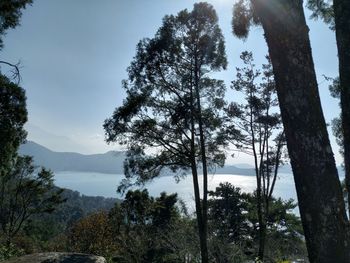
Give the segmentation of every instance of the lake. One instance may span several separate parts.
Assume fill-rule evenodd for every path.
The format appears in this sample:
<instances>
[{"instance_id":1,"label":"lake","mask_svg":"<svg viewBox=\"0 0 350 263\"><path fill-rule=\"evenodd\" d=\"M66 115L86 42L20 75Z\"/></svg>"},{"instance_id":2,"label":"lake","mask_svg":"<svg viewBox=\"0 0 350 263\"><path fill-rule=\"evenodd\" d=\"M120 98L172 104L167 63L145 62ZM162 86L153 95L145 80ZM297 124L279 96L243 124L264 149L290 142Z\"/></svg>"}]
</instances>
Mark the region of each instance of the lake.
<instances>
[{"instance_id":1,"label":"lake","mask_svg":"<svg viewBox=\"0 0 350 263\"><path fill-rule=\"evenodd\" d=\"M117 186L122 179L123 175L81 172L57 172L55 175L55 184L60 187L66 188L78 191L82 194L92 196L102 196L106 197L123 198L116 193ZM164 191L168 193L177 193L180 198L184 200L190 210L194 211L194 198L192 181L192 177L188 176L177 183L173 177L169 176L164 176L153 180L145 186L152 196L157 196ZM208 177L208 186L209 190L214 190L218 186L220 182L228 182L237 187L239 187L245 192L251 192L255 190L256 186L256 181L255 176L247 176L227 174L215 174ZM293 177L291 174L281 173L276 183L274 194L275 197L280 197L286 200L292 198L295 200L297 199L296 194ZM198 178L202 183L202 175Z\"/></svg>"}]
</instances>

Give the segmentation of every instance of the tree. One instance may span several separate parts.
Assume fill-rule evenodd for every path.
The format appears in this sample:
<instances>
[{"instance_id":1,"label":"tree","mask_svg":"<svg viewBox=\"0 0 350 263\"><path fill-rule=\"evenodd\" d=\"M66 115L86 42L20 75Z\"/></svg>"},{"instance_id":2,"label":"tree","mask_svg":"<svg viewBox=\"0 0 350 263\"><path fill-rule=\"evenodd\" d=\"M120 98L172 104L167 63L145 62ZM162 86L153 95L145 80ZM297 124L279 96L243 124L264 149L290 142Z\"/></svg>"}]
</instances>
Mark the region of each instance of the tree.
<instances>
[{"instance_id":1,"label":"tree","mask_svg":"<svg viewBox=\"0 0 350 263\"><path fill-rule=\"evenodd\" d=\"M278 108L278 103L275 91L275 83L273 78L272 67L270 63L263 65L262 72L256 69L254 62L252 52L242 52L241 58L245 66L237 69L236 79L232 83L232 88L241 93L245 96L245 103L231 103L228 107L227 111L229 119L227 130L231 140L236 146L238 150L253 157L254 161L255 173L257 186L256 191L256 205L259 222L259 242L260 240L258 255L260 259L264 259L264 249L266 241L266 221L269 214L269 207L274 189L278 173L278 169L282 161L283 147L285 143L283 128ZM260 80L260 84L255 83Z\"/></svg>"},{"instance_id":2,"label":"tree","mask_svg":"<svg viewBox=\"0 0 350 263\"><path fill-rule=\"evenodd\" d=\"M3 41L1 37L2 36L7 32L5 31L11 28L14 28L19 25L21 14L22 16L22 10L20 9L24 9L27 5L32 3L34 1L30 0L8 0L4 1L1 1L0 4L0 49L1 50L3 46Z\"/></svg>"},{"instance_id":3,"label":"tree","mask_svg":"<svg viewBox=\"0 0 350 263\"><path fill-rule=\"evenodd\" d=\"M177 206L177 194L173 194L169 195L163 192L159 197L154 198L149 196L148 191L145 189L143 190L128 191L124 201L116 206L110 211L109 218L115 240L117 248L115 255L119 262L179 262L183 257L183 244L179 244L179 227L182 231L188 229L184 219L180 216L180 212ZM187 233L191 236L190 232Z\"/></svg>"},{"instance_id":4,"label":"tree","mask_svg":"<svg viewBox=\"0 0 350 263\"><path fill-rule=\"evenodd\" d=\"M209 216L211 229L215 242L212 249L217 262L242 262L247 261L247 257L256 255L253 251L256 245L259 246L259 236L258 232L260 227L259 218L256 207L257 191L253 193L242 193L240 188L236 187L229 183L221 183L215 190L209 192L210 197L209 202ZM270 211L266 219L266 231L271 238L266 243L266 258L267 262L275 262L283 257L299 257L304 255L303 251L304 243L302 240L302 229L300 219L290 211L297 206L292 200L285 201L271 197L270 206ZM234 250L229 252L224 249L228 244Z\"/></svg>"},{"instance_id":5,"label":"tree","mask_svg":"<svg viewBox=\"0 0 350 263\"><path fill-rule=\"evenodd\" d=\"M52 191L54 187L53 180L53 173L43 168L37 173L33 164L32 158L28 156L20 157L19 156L14 159L15 163L10 172L5 175L1 182L2 186L1 196L3 197L1 211L0 209L1 219L0 224L2 232L6 237L7 245L10 245L12 239L21 229L26 221L33 215L48 212L52 212L55 208L55 206L63 202L60 195L63 190Z\"/></svg>"},{"instance_id":6,"label":"tree","mask_svg":"<svg viewBox=\"0 0 350 263\"><path fill-rule=\"evenodd\" d=\"M3 41L2 37L5 35L7 30L11 28L14 28L20 24L20 18L22 14L22 9L25 9L26 6L32 4L32 0L5 0L0 2L0 52L3 47ZM18 67L19 63L15 64L9 63L10 62L0 60L0 64L3 64L12 68L13 78L17 78L19 85L20 78L19 69Z\"/></svg>"},{"instance_id":7,"label":"tree","mask_svg":"<svg viewBox=\"0 0 350 263\"><path fill-rule=\"evenodd\" d=\"M4 75L0 74L0 156L0 179L9 168L11 160L12 160L20 144L24 142L26 135L26 133L22 127L27 120L26 99L24 90L20 87L12 82ZM27 4L31 4L33 0L9 0L0 2L0 51L3 47L3 42L2 37L9 28L14 28L18 25L22 13L21 9L25 8ZM17 66L5 61L0 61L1 65L2 63L15 68L15 75L19 77L19 71Z\"/></svg>"},{"instance_id":8,"label":"tree","mask_svg":"<svg viewBox=\"0 0 350 263\"><path fill-rule=\"evenodd\" d=\"M291 160L301 216L309 255L310 262L348 262L350 258L347 218L341 188L321 106L318 90L307 27L301 0L282 1L278 0L256 0L246 1L242 0L236 4L234 13L233 26L234 33L241 37L246 37L249 31L248 27L253 23L260 23L263 27L275 78L277 92L286 138L289 155Z\"/></svg>"},{"instance_id":9,"label":"tree","mask_svg":"<svg viewBox=\"0 0 350 263\"><path fill-rule=\"evenodd\" d=\"M331 2L320 0L308 0L308 6L313 12L313 18L321 17L326 23L331 25L331 27L336 33L336 38L338 51L339 65L339 76L338 83L339 87L340 103L341 107L340 130L342 134L344 163L345 171L345 181L347 192L350 192L350 106L348 102L350 101L350 53L349 49L350 41L350 2L346 0L335 0ZM350 213L350 206L348 202L348 208Z\"/></svg>"},{"instance_id":10,"label":"tree","mask_svg":"<svg viewBox=\"0 0 350 263\"><path fill-rule=\"evenodd\" d=\"M337 143L340 148L339 152L340 152L343 157L344 157L344 141L342 127L342 117L340 113L340 116L335 118L331 121L332 131ZM333 82L329 85L329 89L330 93L333 98L340 99L340 92L341 94L340 87L340 82L339 77L334 78L326 77L324 78L328 81L332 81Z\"/></svg>"},{"instance_id":11,"label":"tree","mask_svg":"<svg viewBox=\"0 0 350 263\"><path fill-rule=\"evenodd\" d=\"M4 212L6 208L5 200L5 196L8 178L9 175L14 164L17 151L20 144L24 142L26 135L26 133L23 127L27 119L26 101L25 92L21 87L11 82L7 77L0 75L0 225L4 226L7 220Z\"/></svg>"},{"instance_id":12,"label":"tree","mask_svg":"<svg viewBox=\"0 0 350 263\"><path fill-rule=\"evenodd\" d=\"M21 157L16 154L20 145L25 142L26 133L23 127L27 119L26 100L25 91L6 77L0 74L0 224L1 230L6 238L7 247L9 246L13 237L22 229L23 225L32 215L48 211L52 211L54 205L62 202L59 196L61 191L53 191L53 174L47 170L35 171L31 158L27 156Z\"/></svg>"},{"instance_id":13,"label":"tree","mask_svg":"<svg viewBox=\"0 0 350 263\"><path fill-rule=\"evenodd\" d=\"M215 228L214 235L224 240L227 238L227 242L232 243L239 243L248 233L247 229L249 228L246 218L244 214L248 209L248 205L245 196L241 192L240 188L235 187L229 183L220 183L219 187L216 187L215 191L210 191L209 194L210 198L208 203L209 209L209 218L213 225L213 228Z\"/></svg>"},{"instance_id":14,"label":"tree","mask_svg":"<svg viewBox=\"0 0 350 263\"><path fill-rule=\"evenodd\" d=\"M18 147L25 141L26 133L23 127L27 119L26 98L24 89L13 83L6 77L0 74L0 146L0 178L10 169L13 159L16 154Z\"/></svg>"},{"instance_id":15,"label":"tree","mask_svg":"<svg viewBox=\"0 0 350 263\"><path fill-rule=\"evenodd\" d=\"M91 254L102 255L108 258L112 257L113 253L117 250L114 234L112 230L112 226L107 212L102 211L87 216L81 219L75 224L72 227L69 234L69 240L70 248L75 252L87 253Z\"/></svg>"},{"instance_id":16,"label":"tree","mask_svg":"<svg viewBox=\"0 0 350 263\"><path fill-rule=\"evenodd\" d=\"M60 197L62 190L54 191L53 178L53 174L49 171L43 168L39 171L35 171L35 168L32 163L32 158L27 156L21 157L17 155L17 151L20 145L25 142L26 133L23 127L27 120L26 99L24 90L18 86L20 78L18 66L5 61L0 61L0 64L4 64L13 68L14 72L14 77L18 80L17 84L13 83L5 76L0 73L0 226L2 232L5 236L8 248L11 243L11 239L22 229L23 225L32 215L44 212L52 212L54 206L64 201ZM8 0L0 2L0 51L3 47L3 36L9 28L15 28L18 24L23 10L27 5L32 3L32 0Z\"/></svg>"},{"instance_id":17,"label":"tree","mask_svg":"<svg viewBox=\"0 0 350 263\"><path fill-rule=\"evenodd\" d=\"M116 109L112 117L106 120L104 126L108 142L116 141L129 147L124 169L126 178L121 186L120 190L133 184L141 184L158 176L165 167L176 174L178 179L191 170L193 180L198 228L201 246L202 262L208 262L207 247L207 182L208 170L212 167L223 165L225 157L220 147L226 144L224 136L220 131L222 123L221 111L225 104L223 99L225 87L222 81L211 78L210 73L225 68L227 63L223 36L217 22L217 14L211 5L204 3L199 3L194 5L193 11L182 10L177 16L166 16L163 20L163 24L153 39L144 39L138 44L136 56L128 70L129 80L123 83L127 96L123 106ZM201 202L198 178L199 166L203 169L203 194Z\"/></svg>"}]
</instances>

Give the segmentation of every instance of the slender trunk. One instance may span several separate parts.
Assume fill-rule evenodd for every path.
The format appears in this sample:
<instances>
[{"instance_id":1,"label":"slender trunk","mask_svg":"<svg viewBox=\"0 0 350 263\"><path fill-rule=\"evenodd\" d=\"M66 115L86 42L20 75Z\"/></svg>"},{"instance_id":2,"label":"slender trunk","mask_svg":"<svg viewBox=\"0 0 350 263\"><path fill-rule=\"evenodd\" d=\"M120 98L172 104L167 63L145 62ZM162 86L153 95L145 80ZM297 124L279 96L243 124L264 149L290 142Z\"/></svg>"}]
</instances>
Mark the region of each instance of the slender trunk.
<instances>
[{"instance_id":1,"label":"slender trunk","mask_svg":"<svg viewBox=\"0 0 350 263\"><path fill-rule=\"evenodd\" d=\"M258 169L259 173L257 187L257 209L259 228L259 243L258 256L260 260L263 260L264 256L265 244L265 240L266 234L265 236L266 229L264 217L265 217L263 206L263 198L261 182L262 176L262 166L260 162L260 166Z\"/></svg>"},{"instance_id":2,"label":"slender trunk","mask_svg":"<svg viewBox=\"0 0 350 263\"><path fill-rule=\"evenodd\" d=\"M273 177L272 184L268 193L268 199L269 201L272 197L272 196L276 181L281 158L281 153L283 145L284 137L284 131L283 131L278 140L276 154L274 162L274 172Z\"/></svg>"},{"instance_id":3,"label":"slender trunk","mask_svg":"<svg viewBox=\"0 0 350 263\"><path fill-rule=\"evenodd\" d=\"M205 140L203 128L203 124L201 108L199 80L199 71L198 66L197 59L195 59L195 79L194 83L196 95L197 105L197 113L196 115L198 119L199 132L200 140L200 148L203 170L203 193L202 208L203 230L203 237L205 244L206 249L207 247L207 240L208 224L207 213L208 208L207 207L208 185L208 172L206 155ZM208 262L208 253L207 248L202 255L202 262Z\"/></svg>"},{"instance_id":4,"label":"slender trunk","mask_svg":"<svg viewBox=\"0 0 350 263\"><path fill-rule=\"evenodd\" d=\"M250 109L250 129L251 137L252 141L251 142L254 160L256 178L257 186L256 193L258 221L259 227L259 237L258 235L259 241L258 256L260 260L263 260L264 254L264 229L262 209L261 188L261 161L260 159L260 164L259 166L258 159L258 154L255 143L256 140L255 135L254 124L253 115L253 111L251 107ZM259 152L261 155L261 136L260 134L259 143ZM250 96L252 97L252 95L250 92Z\"/></svg>"},{"instance_id":5,"label":"slender trunk","mask_svg":"<svg viewBox=\"0 0 350 263\"><path fill-rule=\"evenodd\" d=\"M193 181L194 188L195 202L198 230L200 242L200 246L202 263L206 263L208 262L207 257L208 253L207 252L207 244L205 235L203 235L204 231L203 230L204 228L203 223L202 210L200 196L198 179L198 175L197 168L195 162L192 161L191 166Z\"/></svg>"},{"instance_id":6,"label":"slender trunk","mask_svg":"<svg viewBox=\"0 0 350 263\"><path fill-rule=\"evenodd\" d=\"M266 238L266 225L262 219L260 224L259 222L259 249L258 254L259 260L263 261L264 259L265 242Z\"/></svg>"},{"instance_id":7,"label":"slender trunk","mask_svg":"<svg viewBox=\"0 0 350 263\"><path fill-rule=\"evenodd\" d=\"M292 165L298 200L310 262L325 263L334 262L341 263L350 262L350 243L348 237L348 224L342 192L321 106L308 33L309 29L307 27L303 10L302 0L290 0L286 1L274 0L252 0L256 14L258 15L264 29L275 76L277 91L287 142L288 150Z\"/></svg>"},{"instance_id":8,"label":"slender trunk","mask_svg":"<svg viewBox=\"0 0 350 263\"><path fill-rule=\"evenodd\" d=\"M205 227L203 221L203 215L200 196L198 177L198 173L196 161L195 140L195 123L194 119L195 111L193 104L193 93L191 88L191 161L190 159L193 181L194 190L195 198L195 203L197 220L199 237L200 241L201 259L202 263L208 263L208 255L207 242L207 238L204 231Z\"/></svg>"},{"instance_id":9,"label":"slender trunk","mask_svg":"<svg viewBox=\"0 0 350 263\"><path fill-rule=\"evenodd\" d=\"M11 236L8 234L6 238L6 245L5 245L8 251L10 249L12 241L11 240Z\"/></svg>"},{"instance_id":10,"label":"slender trunk","mask_svg":"<svg viewBox=\"0 0 350 263\"><path fill-rule=\"evenodd\" d=\"M350 193L350 102L350 48L350 0L334 0L335 25L336 31L336 37L338 50L339 64L339 71L341 94L342 122L342 127L344 139L344 153L345 175L346 188L348 193ZM348 198L348 210L350 216L350 198Z\"/></svg>"},{"instance_id":11,"label":"slender trunk","mask_svg":"<svg viewBox=\"0 0 350 263\"><path fill-rule=\"evenodd\" d=\"M258 257L262 262L264 258L264 254L266 239L266 213L264 205L265 203L265 182L264 159L265 154L266 150L266 141L267 143L266 129L262 132L260 128L259 141L259 150L260 160L258 168L258 172L259 172L257 188L258 206L258 210L259 232L259 244Z\"/></svg>"}]
</instances>

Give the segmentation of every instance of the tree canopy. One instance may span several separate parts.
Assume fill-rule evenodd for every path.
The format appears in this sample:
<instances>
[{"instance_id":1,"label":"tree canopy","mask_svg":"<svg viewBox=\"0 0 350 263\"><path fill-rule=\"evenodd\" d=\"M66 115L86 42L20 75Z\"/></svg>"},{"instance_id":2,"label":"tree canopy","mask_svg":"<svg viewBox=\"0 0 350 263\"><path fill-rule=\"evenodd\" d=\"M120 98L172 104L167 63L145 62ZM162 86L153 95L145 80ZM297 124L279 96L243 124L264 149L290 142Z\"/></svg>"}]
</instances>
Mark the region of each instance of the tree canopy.
<instances>
[{"instance_id":1,"label":"tree canopy","mask_svg":"<svg viewBox=\"0 0 350 263\"><path fill-rule=\"evenodd\" d=\"M133 184L139 185L158 176L166 168L179 179L189 171L192 172L195 196L196 208L202 252L202 262L208 262L206 239L207 227L207 207L208 169L224 165L225 155L222 148L226 143L225 136L221 131L223 120L224 94L226 89L223 81L211 77L211 73L226 68L227 63L223 36L219 27L216 13L212 6L206 3L197 3L191 12L184 10L175 15L164 16L163 23L154 38L141 40L137 47L136 55L128 70L129 78L122 83L128 95L122 106L116 109L112 117L106 120L104 126L106 132L107 142L115 141L127 146L128 152L124 167L126 177L119 189L123 190ZM198 169L201 165L203 169L203 201L200 201L198 178Z\"/></svg>"},{"instance_id":2,"label":"tree canopy","mask_svg":"<svg viewBox=\"0 0 350 263\"><path fill-rule=\"evenodd\" d=\"M26 98L24 89L20 87L16 84L10 81L7 77L0 75L0 145L0 175L1 175L8 170L12 160L16 153L18 148L24 141L26 137L26 133L23 127L27 120Z\"/></svg>"},{"instance_id":3,"label":"tree canopy","mask_svg":"<svg viewBox=\"0 0 350 263\"><path fill-rule=\"evenodd\" d=\"M2 49L3 45L3 41L2 36L7 32L5 31L11 28L14 28L19 25L21 16L22 14L22 9L24 9L27 5L32 3L34 1L30 0L7 0L5 1L0 1L0 50Z\"/></svg>"}]
</instances>

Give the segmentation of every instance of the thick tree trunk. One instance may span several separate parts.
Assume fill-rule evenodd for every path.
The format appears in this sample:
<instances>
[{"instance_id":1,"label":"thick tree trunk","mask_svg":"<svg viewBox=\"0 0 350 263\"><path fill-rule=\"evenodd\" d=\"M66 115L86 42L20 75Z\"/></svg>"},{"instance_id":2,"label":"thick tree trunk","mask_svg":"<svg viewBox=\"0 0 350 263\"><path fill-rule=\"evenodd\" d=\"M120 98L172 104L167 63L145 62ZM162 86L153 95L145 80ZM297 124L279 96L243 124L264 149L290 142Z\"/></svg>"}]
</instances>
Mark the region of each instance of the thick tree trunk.
<instances>
[{"instance_id":1,"label":"thick tree trunk","mask_svg":"<svg viewBox=\"0 0 350 263\"><path fill-rule=\"evenodd\" d=\"M339 62L339 70L341 93L342 122L342 127L344 138L344 153L345 173L345 177L347 192L350 193L350 0L334 0L335 25L336 31L336 37L338 50ZM350 215L350 198L348 198L348 209Z\"/></svg>"},{"instance_id":2,"label":"thick tree trunk","mask_svg":"<svg viewBox=\"0 0 350 263\"><path fill-rule=\"evenodd\" d=\"M334 158L330 144L320 101L311 50L307 27L303 10L302 0L252 0L255 11L263 26L275 77L279 102L292 166L297 193L300 212L303 225L310 262L325 263L334 262L341 263L350 262L350 243L348 239L348 226L343 197Z\"/></svg>"}]
</instances>

